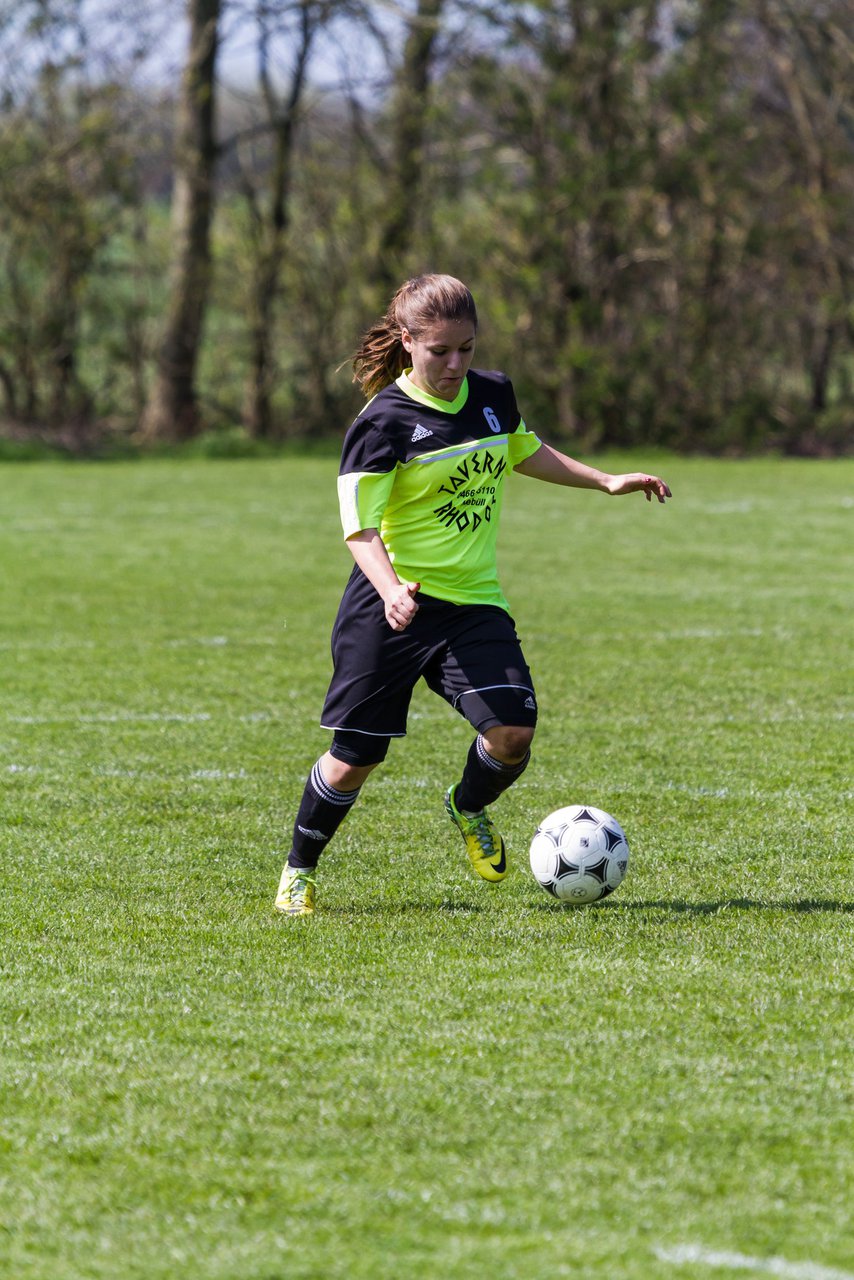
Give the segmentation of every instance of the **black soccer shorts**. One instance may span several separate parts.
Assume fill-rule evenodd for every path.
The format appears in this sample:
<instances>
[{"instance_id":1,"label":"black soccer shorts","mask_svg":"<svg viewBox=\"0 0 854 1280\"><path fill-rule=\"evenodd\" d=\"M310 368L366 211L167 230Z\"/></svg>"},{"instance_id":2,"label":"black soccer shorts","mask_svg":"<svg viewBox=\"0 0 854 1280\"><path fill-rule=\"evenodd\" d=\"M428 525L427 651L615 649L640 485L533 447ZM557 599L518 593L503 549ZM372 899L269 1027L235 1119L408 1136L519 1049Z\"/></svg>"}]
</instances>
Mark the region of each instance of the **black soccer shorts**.
<instances>
[{"instance_id":1,"label":"black soccer shorts","mask_svg":"<svg viewBox=\"0 0 854 1280\"><path fill-rule=\"evenodd\" d=\"M366 765L384 758L389 738L405 735L412 692L420 677L481 733L494 725L535 726L537 718L536 698L532 679L510 614L493 605L457 605L418 593L419 610L404 631L393 631L386 620L382 599L362 572L356 568L347 584L332 632L333 675L322 712L321 727L342 731L341 741L355 742L351 734L382 740L351 752L332 753L349 759L356 753ZM367 759L375 745L374 760Z\"/></svg>"}]
</instances>

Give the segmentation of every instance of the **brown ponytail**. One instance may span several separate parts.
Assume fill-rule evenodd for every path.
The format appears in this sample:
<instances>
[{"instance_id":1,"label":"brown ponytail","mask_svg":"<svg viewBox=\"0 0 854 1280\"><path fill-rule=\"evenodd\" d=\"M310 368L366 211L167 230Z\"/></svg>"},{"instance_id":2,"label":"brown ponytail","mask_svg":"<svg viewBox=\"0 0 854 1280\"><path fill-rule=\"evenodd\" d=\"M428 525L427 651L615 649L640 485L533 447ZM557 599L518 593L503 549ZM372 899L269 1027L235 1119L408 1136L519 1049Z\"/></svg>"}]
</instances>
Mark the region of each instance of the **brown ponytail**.
<instances>
[{"instance_id":1,"label":"brown ponytail","mask_svg":"<svg viewBox=\"0 0 854 1280\"><path fill-rule=\"evenodd\" d=\"M355 381L361 385L366 397L371 397L393 382L410 365L409 354L402 345L401 332L404 327L414 338L435 321L455 321L470 320L477 328L477 312L472 294L462 282L452 276L437 274L426 274L409 280L397 290L384 316L366 331L352 360Z\"/></svg>"}]
</instances>

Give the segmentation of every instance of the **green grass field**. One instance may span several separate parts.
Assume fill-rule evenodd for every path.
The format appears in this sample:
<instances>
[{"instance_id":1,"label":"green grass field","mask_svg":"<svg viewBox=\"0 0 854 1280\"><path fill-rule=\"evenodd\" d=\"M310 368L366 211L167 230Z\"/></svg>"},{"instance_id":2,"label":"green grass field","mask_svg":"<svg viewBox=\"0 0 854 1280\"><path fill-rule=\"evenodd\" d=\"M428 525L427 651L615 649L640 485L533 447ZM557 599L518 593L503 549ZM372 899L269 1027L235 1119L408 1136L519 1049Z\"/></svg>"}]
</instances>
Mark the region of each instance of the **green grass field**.
<instances>
[{"instance_id":1,"label":"green grass field","mask_svg":"<svg viewBox=\"0 0 854 1280\"><path fill-rule=\"evenodd\" d=\"M334 458L0 466L2 1048L0 1071L0 1274L19 1280L175 1280L552 1280L736 1280L752 1272L808 1280L854 1276L854 1068L851 629L854 462L654 460L676 493L667 508L512 479L502 533L502 576L537 683L542 716L531 769L493 811L508 840L514 870L498 888L476 880L441 803L471 740L467 725L424 689L417 692L408 736L370 783L322 865L317 916L306 922L277 918L271 904L305 774L327 743L316 723L329 671L328 634L350 559L338 536ZM593 908L560 907L532 882L526 850L538 818L572 801L612 811L629 834L633 861L620 892Z\"/></svg>"}]
</instances>

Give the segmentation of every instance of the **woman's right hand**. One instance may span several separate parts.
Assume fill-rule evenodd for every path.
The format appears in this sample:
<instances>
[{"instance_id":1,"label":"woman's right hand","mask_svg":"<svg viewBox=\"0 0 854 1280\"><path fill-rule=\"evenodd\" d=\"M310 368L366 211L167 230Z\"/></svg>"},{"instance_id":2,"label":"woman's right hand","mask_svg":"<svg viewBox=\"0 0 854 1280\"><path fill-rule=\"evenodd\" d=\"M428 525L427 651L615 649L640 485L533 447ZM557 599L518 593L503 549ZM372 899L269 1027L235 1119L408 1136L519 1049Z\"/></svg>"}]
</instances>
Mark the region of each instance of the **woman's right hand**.
<instances>
[{"instance_id":1,"label":"woman's right hand","mask_svg":"<svg viewBox=\"0 0 854 1280\"><path fill-rule=\"evenodd\" d=\"M369 527L348 537L347 544L358 566L374 587L384 604L385 615L389 625L395 631L403 631L412 621L419 607L414 598L420 588L420 582L400 582L378 530L374 527Z\"/></svg>"},{"instance_id":2,"label":"woman's right hand","mask_svg":"<svg viewBox=\"0 0 854 1280\"><path fill-rule=\"evenodd\" d=\"M402 631L411 623L419 607L414 597L420 589L420 583L404 582L389 590L384 597L385 615L390 627L396 631Z\"/></svg>"}]
</instances>

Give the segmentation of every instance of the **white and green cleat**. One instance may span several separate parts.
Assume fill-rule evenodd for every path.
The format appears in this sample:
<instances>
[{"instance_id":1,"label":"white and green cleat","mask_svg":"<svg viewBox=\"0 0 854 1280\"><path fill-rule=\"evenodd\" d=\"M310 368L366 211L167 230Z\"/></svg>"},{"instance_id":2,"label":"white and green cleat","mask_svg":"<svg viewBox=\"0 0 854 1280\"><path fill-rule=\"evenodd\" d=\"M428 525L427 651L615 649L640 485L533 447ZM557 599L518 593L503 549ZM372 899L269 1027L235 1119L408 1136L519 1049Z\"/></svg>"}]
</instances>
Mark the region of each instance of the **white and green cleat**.
<instances>
[{"instance_id":1,"label":"white and green cleat","mask_svg":"<svg viewBox=\"0 0 854 1280\"><path fill-rule=\"evenodd\" d=\"M504 841L485 809L473 814L461 812L454 803L454 787L450 787L446 793L444 801L448 814L462 834L469 859L475 871L484 879L491 882L497 882L503 879L507 873L506 851Z\"/></svg>"},{"instance_id":2,"label":"white and green cleat","mask_svg":"<svg viewBox=\"0 0 854 1280\"><path fill-rule=\"evenodd\" d=\"M275 910L287 915L304 917L311 915L315 908L315 881L309 868L293 868L286 864L283 870L275 902Z\"/></svg>"}]
</instances>

